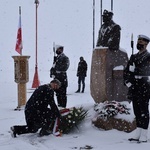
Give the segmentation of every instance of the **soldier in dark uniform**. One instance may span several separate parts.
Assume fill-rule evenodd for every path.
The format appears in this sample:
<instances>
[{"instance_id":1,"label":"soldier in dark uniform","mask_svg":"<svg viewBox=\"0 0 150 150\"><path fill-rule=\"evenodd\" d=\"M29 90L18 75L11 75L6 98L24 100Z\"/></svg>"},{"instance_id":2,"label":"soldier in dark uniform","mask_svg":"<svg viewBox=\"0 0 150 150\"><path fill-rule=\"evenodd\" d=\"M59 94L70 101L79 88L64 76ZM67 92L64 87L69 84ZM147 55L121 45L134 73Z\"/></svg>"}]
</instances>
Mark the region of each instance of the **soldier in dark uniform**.
<instances>
[{"instance_id":1,"label":"soldier in dark uniform","mask_svg":"<svg viewBox=\"0 0 150 150\"><path fill-rule=\"evenodd\" d=\"M51 81L50 84L47 84L39 86L33 93L27 102L25 108L25 117L27 125L16 125L11 127L12 135L14 138L17 135L29 133L34 133L38 131L41 128L39 135L41 136L45 135L49 135L52 131L51 132L50 128L53 129L53 124L56 118L58 117L60 118L61 116L57 106L55 103L54 98L54 90L60 89L61 83L59 80L55 79Z\"/></svg>"},{"instance_id":2,"label":"soldier in dark uniform","mask_svg":"<svg viewBox=\"0 0 150 150\"><path fill-rule=\"evenodd\" d=\"M76 93L79 93L81 89L81 82L82 84L82 91L80 92L84 93L85 85L85 79L87 71L87 64L83 57L80 57L80 63L79 61L77 70L78 84L78 91L77 89Z\"/></svg>"},{"instance_id":3,"label":"soldier in dark uniform","mask_svg":"<svg viewBox=\"0 0 150 150\"><path fill-rule=\"evenodd\" d=\"M103 23L99 31L98 39L96 47L97 46L107 47L111 50L117 50L119 49L120 39L120 31L121 29L119 25L115 23L112 19L113 15L113 13L106 10L105 9L102 16L103 20Z\"/></svg>"},{"instance_id":4,"label":"soldier in dark uniform","mask_svg":"<svg viewBox=\"0 0 150 150\"><path fill-rule=\"evenodd\" d=\"M148 37L144 35L139 35L138 38L137 44L137 48L139 51L137 54L131 55L131 57L124 71L124 79L125 83L129 88L128 97L131 101L132 99L133 108L136 119L136 126L137 126L135 135L134 137L129 139L130 141L147 142L147 134L149 123L149 109L150 89L150 54L146 49L148 44L150 40L149 37Z\"/></svg>"},{"instance_id":5,"label":"soldier in dark uniform","mask_svg":"<svg viewBox=\"0 0 150 150\"><path fill-rule=\"evenodd\" d=\"M57 56L55 57L53 66L50 71L50 77L56 78L57 79L61 82L61 86L56 92L58 107L62 108L61 107L65 108L67 104L67 89L68 85L67 72L68 69L70 64L69 58L63 53L63 48L64 50L63 46L56 46L56 52Z\"/></svg>"}]
</instances>

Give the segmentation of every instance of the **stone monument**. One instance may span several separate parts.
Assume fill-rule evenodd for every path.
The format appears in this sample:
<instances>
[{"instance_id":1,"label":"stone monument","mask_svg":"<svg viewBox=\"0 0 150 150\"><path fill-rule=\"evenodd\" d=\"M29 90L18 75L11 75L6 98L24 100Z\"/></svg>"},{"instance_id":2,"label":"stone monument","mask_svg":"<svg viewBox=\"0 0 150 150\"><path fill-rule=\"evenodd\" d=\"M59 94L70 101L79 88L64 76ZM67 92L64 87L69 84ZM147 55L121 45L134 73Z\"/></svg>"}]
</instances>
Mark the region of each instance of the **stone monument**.
<instances>
[{"instance_id":1,"label":"stone monument","mask_svg":"<svg viewBox=\"0 0 150 150\"><path fill-rule=\"evenodd\" d=\"M128 57L126 52L119 47L120 41L120 32L121 28L118 24L114 23L112 19L113 13L106 10L105 9L102 16L103 18L103 23L99 31L99 34L96 47L93 51L92 57L91 70L91 79L90 83L91 95L96 103L101 103L105 101L116 101L120 102L125 101L131 101L127 99L127 94L128 90L126 86L124 84L123 73L124 69L126 66L128 61ZM118 119L114 117L112 117L107 119L99 118L96 119L92 122L96 127L101 128L105 130L112 129L117 129L122 131L129 132L133 131L135 128L135 119L131 122L127 121L123 119Z\"/></svg>"},{"instance_id":2,"label":"stone monument","mask_svg":"<svg viewBox=\"0 0 150 150\"><path fill-rule=\"evenodd\" d=\"M123 79L123 70L127 64L128 60L128 57L126 52L122 50L119 49L120 39L120 31L121 29L119 25L117 24L112 20L113 12L108 11L104 10L102 17L103 19L103 23L99 31L99 33L97 42L97 46L93 51L92 59L91 72L91 82L90 84L91 94L96 103L102 102L107 100L108 101L116 100L117 101L124 101L128 99L126 97L127 93L127 88L124 84Z\"/></svg>"},{"instance_id":3,"label":"stone monument","mask_svg":"<svg viewBox=\"0 0 150 150\"><path fill-rule=\"evenodd\" d=\"M91 95L97 104L98 103L103 102L107 100L108 101L116 100L117 101L123 101L127 100L127 93L128 89L127 88L124 84L123 79L123 70L126 65L128 60L127 53L124 53L126 52L120 50L114 51L112 51L107 48L100 48L98 47L93 50L92 60L91 71L91 79L90 83Z\"/></svg>"}]
</instances>

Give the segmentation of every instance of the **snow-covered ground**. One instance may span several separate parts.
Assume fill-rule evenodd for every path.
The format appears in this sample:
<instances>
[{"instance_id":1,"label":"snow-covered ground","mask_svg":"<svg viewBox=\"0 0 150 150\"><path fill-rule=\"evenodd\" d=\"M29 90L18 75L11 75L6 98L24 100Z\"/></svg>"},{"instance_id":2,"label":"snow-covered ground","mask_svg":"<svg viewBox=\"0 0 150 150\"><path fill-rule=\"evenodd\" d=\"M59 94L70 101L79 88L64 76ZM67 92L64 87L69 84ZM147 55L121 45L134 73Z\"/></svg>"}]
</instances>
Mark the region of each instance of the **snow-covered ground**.
<instances>
[{"instance_id":1,"label":"snow-covered ground","mask_svg":"<svg viewBox=\"0 0 150 150\"><path fill-rule=\"evenodd\" d=\"M25 124L24 111L14 111L17 105L17 85L14 81L14 63L12 57L14 55L18 55L15 50L16 37L17 31L19 14L17 13L20 5L22 8L22 20L23 42L23 55L28 55L32 57L29 60L29 81L27 84L27 89L30 89L32 84L35 64L35 7L34 0L12 0L14 1L6 0L1 0L0 9L0 20L1 24L0 35L0 49L1 53L0 58L0 150L49 150L47 149L55 150L77 150L86 149L86 145L93 147L93 150L106 150L123 149L121 150L131 149L142 150L140 149L149 150L150 142L141 144L131 143L126 140L133 135L135 131L131 133L127 133L115 130L105 131L98 129L91 124L91 120L95 112L93 110L94 101L90 94L90 72L92 52L92 0L39 0L40 4L38 8L38 61L39 77L41 84L47 83L50 81L49 74L49 70L52 64L53 53L52 48L54 42L57 44L61 44L65 46L65 52L70 59L71 63L68 73L69 84L68 91L68 102L67 107L78 106L83 106L89 110L88 116L82 124L82 126L76 132L60 137L56 137L52 135L45 137L37 137L37 134L32 134L22 135L16 138L12 138L9 132L10 126L17 124ZM132 32L134 35L134 40L136 44L137 34L143 34L150 36L149 28L150 24L149 8L150 4L150 0L128 0L122 1L118 0L114 0L114 21L120 25L122 29L121 32L121 40L120 47L126 50L129 56L131 53L130 41ZM83 56L88 63L88 72L86 80L86 89L84 94L78 93L74 93L77 89L77 83L76 70L80 55ZM96 0L96 26L95 36L96 40L100 24L99 13L100 15L100 1ZM103 9L107 9L110 10L110 0L103 0ZM28 99L32 93L27 93L27 97ZM150 133L150 132L148 134L150 140Z\"/></svg>"},{"instance_id":2,"label":"snow-covered ground","mask_svg":"<svg viewBox=\"0 0 150 150\"><path fill-rule=\"evenodd\" d=\"M76 71L68 71L68 76L74 77L72 81L70 78L70 83L68 89L68 105L67 103L68 108L74 106L78 107L79 106L83 106L84 108L89 110L86 118L79 127L79 130L75 130L74 132L67 135L63 135L62 137L57 137L53 135L42 137L38 137L38 133L32 134L21 135L16 138L12 138L9 132L10 126L18 124L21 125L25 124L24 114L24 110L18 111L14 111L17 105L17 89L16 91L17 84L12 81L1 81L0 84L4 86L1 90L0 107L0 149L3 150L26 150L24 149L33 150L49 150L47 149L56 150L69 150L74 149L79 150L88 148L89 145L94 150L108 150L121 149L123 150L130 149L142 150L141 149L149 150L150 140L146 143L139 144L135 143L130 143L127 139L133 135L135 131L128 133L123 132L115 130L111 130L107 131L101 130L92 125L91 121L95 115L95 111L93 109L94 103L95 103L90 94L89 76L86 79L86 88L85 93L74 93L77 89L77 79L75 76ZM28 98L32 93L27 93ZM29 81L28 85L28 89L31 84ZM6 73L4 77L7 77ZM149 139L150 137L150 131L149 133ZM47 73L45 71L45 76Z\"/></svg>"}]
</instances>

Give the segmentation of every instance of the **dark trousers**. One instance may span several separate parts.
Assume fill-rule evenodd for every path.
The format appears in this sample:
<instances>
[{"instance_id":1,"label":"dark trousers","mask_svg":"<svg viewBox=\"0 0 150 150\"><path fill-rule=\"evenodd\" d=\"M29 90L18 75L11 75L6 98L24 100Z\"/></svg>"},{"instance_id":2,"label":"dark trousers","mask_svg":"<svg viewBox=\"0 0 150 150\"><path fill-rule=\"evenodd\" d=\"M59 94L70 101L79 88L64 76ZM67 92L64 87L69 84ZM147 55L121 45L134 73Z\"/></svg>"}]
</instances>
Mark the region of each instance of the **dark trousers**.
<instances>
[{"instance_id":1,"label":"dark trousers","mask_svg":"<svg viewBox=\"0 0 150 150\"><path fill-rule=\"evenodd\" d=\"M21 134L32 133L36 133L37 132L39 128L37 128L34 126L30 127L27 125L15 125L14 127L16 134L20 135Z\"/></svg>"},{"instance_id":2,"label":"dark trousers","mask_svg":"<svg viewBox=\"0 0 150 150\"><path fill-rule=\"evenodd\" d=\"M82 84L82 90L84 93L85 85L85 76L79 76L78 79L78 88L79 92L81 88L81 82Z\"/></svg>"},{"instance_id":3,"label":"dark trousers","mask_svg":"<svg viewBox=\"0 0 150 150\"><path fill-rule=\"evenodd\" d=\"M67 93L67 87L62 85L56 92L57 102L58 103L58 107L64 107L65 108L67 104L67 98L66 93L67 95L66 91Z\"/></svg>"},{"instance_id":4,"label":"dark trousers","mask_svg":"<svg viewBox=\"0 0 150 150\"><path fill-rule=\"evenodd\" d=\"M53 114L49 108L46 108L44 112L42 111L26 110L25 113L25 117L27 125L18 125L14 126L16 134L22 134L31 133L35 133L41 128L45 130L49 129L53 123L54 119L55 121L55 116L54 118Z\"/></svg>"},{"instance_id":5,"label":"dark trousers","mask_svg":"<svg viewBox=\"0 0 150 150\"><path fill-rule=\"evenodd\" d=\"M64 107L65 108L67 104L67 89L68 85L67 74L62 72L63 73L56 73L55 75L55 79L58 79L61 83L61 87L57 90L56 91L57 103L59 107Z\"/></svg>"},{"instance_id":6,"label":"dark trousers","mask_svg":"<svg viewBox=\"0 0 150 150\"><path fill-rule=\"evenodd\" d=\"M142 99L134 99L133 101L133 105L134 113L136 117L136 123L137 127L143 128L144 129L148 129L149 121L149 113L148 106L149 108L148 102L149 104L149 99L144 98Z\"/></svg>"},{"instance_id":7,"label":"dark trousers","mask_svg":"<svg viewBox=\"0 0 150 150\"><path fill-rule=\"evenodd\" d=\"M142 82L142 80L138 80L140 81L137 81L135 86L134 88L134 92L132 100L133 104L133 108L136 119L136 123L137 127L143 128L144 129L148 129L149 123L149 100L150 96L148 95L150 95L149 91L150 87L149 86L146 82Z\"/></svg>"}]
</instances>

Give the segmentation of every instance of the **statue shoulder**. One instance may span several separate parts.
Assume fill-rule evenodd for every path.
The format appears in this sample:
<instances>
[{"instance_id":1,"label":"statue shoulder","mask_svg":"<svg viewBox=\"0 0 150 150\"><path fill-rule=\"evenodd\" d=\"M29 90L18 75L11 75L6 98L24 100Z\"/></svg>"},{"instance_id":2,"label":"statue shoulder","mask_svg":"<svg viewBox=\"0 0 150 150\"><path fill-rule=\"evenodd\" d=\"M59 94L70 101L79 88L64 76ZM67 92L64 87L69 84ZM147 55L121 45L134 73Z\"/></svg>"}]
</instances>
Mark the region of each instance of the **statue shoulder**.
<instances>
[{"instance_id":1,"label":"statue shoulder","mask_svg":"<svg viewBox=\"0 0 150 150\"><path fill-rule=\"evenodd\" d=\"M115 23L114 28L117 30L121 30L121 29L120 25L116 24Z\"/></svg>"},{"instance_id":2,"label":"statue shoulder","mask_svg":"<svg viewBox=\"0 0 150 150\"><path fill-rule=\"evenodd\" d=\"M122 30L121 29L120 25L119 25L113 21L112 22L112 27L118 30Z\"/></svg>"}]
</instances>

